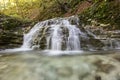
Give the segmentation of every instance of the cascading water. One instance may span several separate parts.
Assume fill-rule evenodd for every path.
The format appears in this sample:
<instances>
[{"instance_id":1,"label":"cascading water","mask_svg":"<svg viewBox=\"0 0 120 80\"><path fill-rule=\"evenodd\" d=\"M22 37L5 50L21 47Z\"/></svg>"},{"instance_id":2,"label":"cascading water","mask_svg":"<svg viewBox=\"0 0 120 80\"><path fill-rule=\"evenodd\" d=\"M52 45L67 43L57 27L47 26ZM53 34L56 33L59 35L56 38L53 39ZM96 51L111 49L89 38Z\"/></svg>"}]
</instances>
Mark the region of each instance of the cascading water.
<instances>
[{"instance_id":1,"label":"cascading water","mask_svg":"<svg viewBox=\"0 0 120 80\"><path fill-rule=\"evenodd\" d=\"M90 30L88 25L87 29L86 26L82 27L79 19L78 16L70 16L72 17L58 18L51 19L37 23L27 34L24 34L24 39L23 44L20 48L10 49L6 49L5 52L14 52L18 51L35 50L40 50L40 52L48 54L56 55L67 54L74 54L78 53L78 54L82 51L90 51L103 50L107 50L120 49L120 40L118 39L107 38L102 37L101 39L100 35L94 35L94 29L93 32L91 28ZM119 33L119 31L115 31L117 32L118 35ZM116 34L115 32L114 34ZM3 50L2 52L4 52Z\"/></svg>"},{"instance_id":2,"label":"cascading water","mask_svg":"<svg viewBox=\"0 0 120 80\"><path fill-rule=\"evenodd\" d=\"M91 32L91 31L86 29L86 31L80 24L80 22L78 16L70 16L72 17L60 18L56 18L40 22L35 25L28 33L24 35L24 39L23 44L21 47L21 49L33 49L48 50L67 51L82 50L101 50L112 49L118 47L120 46L115 43L114 46L116 47L113 47L113 44L110 42L107 44L103 41L97 38L98 37Z\"/></svg>"},{"instance_id":3,"label":"cascading water","mask_svg":"<svg viewBox=\"0 0 120 80\"><path fill-rule=\"evenodd\" d=\"M87 38L87 34L86 33L81 31L79 27L80 27L79 22L79 20L77 16L72 16L72 17L55 19L52 19L37 23L28 33L24 35L24 40L23 44L21 48L43 48L44 46L44 49L59 50L80 50L81 48L80 38L82 37Z\"/></svg>"}]
</instances>

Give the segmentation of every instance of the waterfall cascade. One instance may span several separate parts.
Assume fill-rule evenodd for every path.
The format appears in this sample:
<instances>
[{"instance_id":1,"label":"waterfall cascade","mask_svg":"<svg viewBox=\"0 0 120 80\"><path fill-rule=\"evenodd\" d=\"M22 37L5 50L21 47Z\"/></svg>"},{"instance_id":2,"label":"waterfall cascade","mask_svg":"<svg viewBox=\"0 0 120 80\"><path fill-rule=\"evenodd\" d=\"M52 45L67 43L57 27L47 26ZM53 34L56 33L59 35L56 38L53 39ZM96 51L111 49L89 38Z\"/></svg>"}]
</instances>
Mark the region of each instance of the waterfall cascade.
<instances>
[{"instance_id":1,"label":"waterfall cascade","mask_svg":"<svg viewBox=\"0 0 120 80\"><path fill-rule=\"evenodd\" d=\"M25 48L40 49L45 49L49 50L47 49L54 50L80 50L84 48L84 49L88 47L91 47L91 45L87 44L89 42L90 43L89 39L92 38L93 40L95 35L94 35L90 32L86 31L80 26L80 22L78 17L76 16L71 16L73 17L61 18L56 18L40 22L35 25L28 33L24 35L24 39L23 44L21 47L21 48Z\"/></svg>"},{"instance_id":2,"label":"waterfall cascade","mask_svg":"<svg viewBox=\"0 0 120 80\"><path fill-rule=\"evenodd\" d=\"M24 35L24 39L23 44L21 47L21 49L33 49L50 50L65 50L69 51L78 50L97 50L110 49L115 48L117 47L113 47L113 45L118 47L119 43L118 45L119 42L118 42L114 44L109 40L108 44L103 40L101 40L89 30L85 29L81 26L80 21L78 17L79 16L70 16L72 17L60 18L56 18L40 22L35 25L28 33Z\"/></svg>"}]
</instances>

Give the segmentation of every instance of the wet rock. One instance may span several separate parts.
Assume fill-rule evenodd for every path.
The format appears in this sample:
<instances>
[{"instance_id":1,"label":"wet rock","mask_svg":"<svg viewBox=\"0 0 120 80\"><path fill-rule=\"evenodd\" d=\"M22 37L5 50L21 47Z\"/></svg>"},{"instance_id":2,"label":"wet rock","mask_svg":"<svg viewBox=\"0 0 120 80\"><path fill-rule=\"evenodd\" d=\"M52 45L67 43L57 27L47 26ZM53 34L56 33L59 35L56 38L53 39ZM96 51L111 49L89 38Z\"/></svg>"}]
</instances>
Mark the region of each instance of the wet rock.
<instances>
[{"instance_id":1,"label":"wet rock","mask_svg":"<svg viewBox=\"0 0 120 80\"><path fill-rule=\"evenodd\" d=\"M58 68L57 70L57 74L61 76L62 77L69 77L73 75L73 72L71 71L73 71L71 67L65 67L61 68Z\"/></svg>"},{"instance_id":2,"label":"wet rock","mask_svg":"<svg viewBox=\"0 0 120 80\"><path fill-rule=\"evenodd\" d=\"M102 80L101 77L101 76L96 75L95 78L95 80Z\"/></svg>"},{"instance_id":3,"label":"wet rock","mask_svg":"<svg viewBox=\"0 0 120 80\"><path fill-rule=\"evenodd\" d=\"M114 65L110 64L105 64L100 60L99 60L94 63L98 68L99 66L98 71L100 71L106 73L108 73L114 69L115 68Z\"/></svg>"}]
</instances>

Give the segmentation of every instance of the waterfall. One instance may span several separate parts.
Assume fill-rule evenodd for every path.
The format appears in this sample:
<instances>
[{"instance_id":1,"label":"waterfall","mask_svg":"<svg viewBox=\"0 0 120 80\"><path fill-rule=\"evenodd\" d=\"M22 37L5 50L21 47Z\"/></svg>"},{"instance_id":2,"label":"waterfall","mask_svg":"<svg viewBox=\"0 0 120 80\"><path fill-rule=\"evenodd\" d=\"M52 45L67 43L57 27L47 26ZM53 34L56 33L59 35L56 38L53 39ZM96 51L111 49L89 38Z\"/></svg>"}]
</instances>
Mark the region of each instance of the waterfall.
<instances>
[{"instance_id":1,"label":"waterfall","mask_svg":"<svg viewBox=\"0 0 120 80\"><path fill-rule=\"evenodd\" d=\"M22 44L21 48L38 48L42 47L43 44L44 44L45 49L58 50L79 50L81 49L81 45L80 38L82 36L86 37L87 34L81 31L79 27L80 27L79 20L80 19L76 16L71 16L73 17L63 18L56 18L44 21L38 23L26 34L24 34L24 38L23 45ZM43 43L41 43L42 41ZM43 39L45 40L42 40Z\"/></svg>"},{"instance_id":2,"label":"waterfall","mask_svg":"<svg viewBox=\"0 0 120 80\"><path fill-rule=\"evenodd\" d=\"M89 31L85 30L80 24L80 20L79 20L78 16L70 16L72 17L60 18L56 18L44 21L38 23L26 34L24 34L24 38L23 45L22 44L21 48L26 49L33 49L50 50L70 50L68 51L75 50L81 50L85 49L86 50L96 48L96 43L93 43L95 39L95 35L94 35ZM90 41L91 40L93 41Z\"/></svg>"},{"instance_id":3,"label":"waterfall","mask_svg":"<svg viewBox=\"0 0 120 80\"><path fill-rule=\"evenodd\" d=\"M34 26L33 27L28 33L24 34L23 40L23 44L20 48L10 49L5 50L9 52L14 51L18 51L35 50L42 50L46 53L50 53L51 50L51 53L56 55L57 53L60 54L65 54L66 52L66 51L70 53L71 54L70 52L76 53L80 53L80 51L90 51L103 50L107 50L120 49L120 40L116 38L106 38L102 37L102 38L97 35L93 34L93 33L89 28L87 29L84 25L83 27L81 22L78 17L79 16L73 16L69 17L61 18L56 18L43 21L39 22Z\"/></svg>"}]
</instances>

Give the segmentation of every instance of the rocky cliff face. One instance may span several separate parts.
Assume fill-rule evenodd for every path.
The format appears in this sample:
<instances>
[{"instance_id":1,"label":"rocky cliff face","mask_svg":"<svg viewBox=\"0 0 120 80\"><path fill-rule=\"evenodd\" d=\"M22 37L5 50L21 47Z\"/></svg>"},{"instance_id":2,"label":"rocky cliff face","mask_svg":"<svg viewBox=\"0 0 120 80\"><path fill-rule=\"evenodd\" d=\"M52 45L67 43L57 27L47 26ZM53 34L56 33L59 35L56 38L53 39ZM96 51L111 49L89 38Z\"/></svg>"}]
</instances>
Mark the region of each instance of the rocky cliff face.
<instances>
[{"instance_id":1,"label":"rocky cliff face","mask_svg":"<svg viewBox=\"0 0 120 80\"><path fill-rule=\"evenodd\" d=\"M27 21L23 21L19 19L10 17L11 16L5 16L7 15L0 14L0 34L1 32L0 37L0 49L11 48L19 47L22 43L23 39L23 34L25 30L26 32L27 27L28 29L29 27L32 23Z\"/></svg>"}]
</instances>

